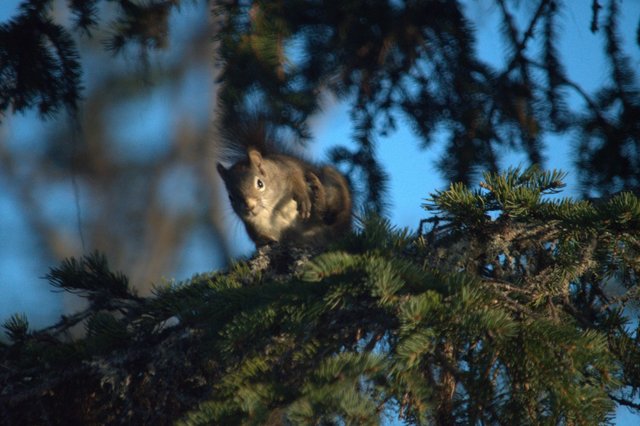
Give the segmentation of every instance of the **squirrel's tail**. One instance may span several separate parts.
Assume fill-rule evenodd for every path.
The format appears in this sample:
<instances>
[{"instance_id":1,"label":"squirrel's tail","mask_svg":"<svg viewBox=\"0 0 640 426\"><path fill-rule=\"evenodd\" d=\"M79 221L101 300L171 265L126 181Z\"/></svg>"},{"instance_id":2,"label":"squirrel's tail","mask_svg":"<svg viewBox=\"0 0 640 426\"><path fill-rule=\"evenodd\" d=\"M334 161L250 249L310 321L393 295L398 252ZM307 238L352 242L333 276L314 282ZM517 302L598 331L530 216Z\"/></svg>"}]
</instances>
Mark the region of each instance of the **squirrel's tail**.
<instances>
[{"instance_id":1,"label":"squirrel's tail","mask_svg":"<svg viewBox=\"0 0 640 426\"><path fill-rule=\"evenodd\" d=\"M244 116L225 123L218 123L218 133L220 137L222 159L233 163L245 157L249 148L254 148L262 153L272 152L276 144L276 132L273 126L269 124L266 120L257 117Z\"/></svg>"},{"instance_id":2,"label":"squirrel's tail","mask_svg":"<svg viewBox=\"0 0 640 426\"><path fill-rule=\"evenodd\" d=\"M244 115L217 125L217 133L220 137L220 152L222 160L234 163L246 157L249 148L254 148L264 155L284 154L302 156L296 152L302 143L299 138L295 138L264 117L257 114L246 114Z\"/></svg>"}]
</instances>

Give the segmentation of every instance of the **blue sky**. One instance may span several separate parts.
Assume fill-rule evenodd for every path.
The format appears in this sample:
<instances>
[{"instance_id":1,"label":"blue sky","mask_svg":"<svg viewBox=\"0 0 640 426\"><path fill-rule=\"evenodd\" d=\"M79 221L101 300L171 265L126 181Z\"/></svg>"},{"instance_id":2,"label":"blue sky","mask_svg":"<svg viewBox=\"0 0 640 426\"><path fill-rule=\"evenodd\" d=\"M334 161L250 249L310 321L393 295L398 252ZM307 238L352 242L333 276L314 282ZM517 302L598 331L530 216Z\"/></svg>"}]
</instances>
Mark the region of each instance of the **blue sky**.
<instances>
[{"instance_id":1,"label":"blue sky","mask_svg":"<svg viewBox=\"0 0 640 426\"><path fill-rule=\"evenodd\" d=\"M55 320L60 313L62 301L60 294L52 293L41 277L48 271L30 255L36 248L37 241L29 236L28 227L12 200L12 188L0 179L0 291L3 296L0 300L0 321L15 312L26 312L34 326L41 326ZM390 178L389 193L389 214L392 222L398 226L414 228L426 214L419 206L429 193L446 186L435 167L435 161L441 154L442 147L436 143L426 150L418 149L417 139L404 125L397 131L379 140L379 157L383 160ZM590 1L566 1L561 29L562 41L561 54L570 78L582 85L589 92L601 86L609 77L602 53L602 37L588 31L591 17ZM141 155L147 155L147 147L128 143L128 138L156 140L159 135L167 134L172 123L165 103L174 95L154 91L148 98L113 112L115 122L136 115L131 125L113 130L114 142L130 155L138 148ZM311 120L315 142L312 146L313 157L323 161L330 146L347 143L353 132L348 116L348 106L327 99L323 113ZM478 51L483 59L498 64L504 50L497 24L497 9L485 6L489 2L469 0L467 4L469 16L479 30ZM38 136L44 127L56 124L39 122L33 113L11 119L9 126L0 127L0 143L17 144L27 151L39 149ZM186 108L193 108L193 115L207 114L211 107L208 90L202 90L203 85L211 85L210 76L201 70L196 70L186 78L179 93ZM640 0L623 0L621 4L621 33L631 47L626 51L632 54L632 65L640 70L640 48L631 45L640 15ZM573 143L571 135L548 139L545 167L572 170L571 148ZM193 240L188 258L174 277L180 279L211 269L211 260L202 255L202 241ZM244 241L236 254L250 253L252 246L239 222L229 208L226 215L233 233ZM55 193L49 206L52 210L73 204L73 195L68 186ZM14 15L19 0L1 0L0 5L0 23ZM617 417L617 424L640 424L640 418L629 415L627 409L621 409ZM526 161L521 155L511 152L505 158L502 166L517 165ZM577 183L574 175L569 174L564 195L577 195ZM183 13L194 15L203 12L193 7L185 7ZM172 42L179 45L181 36L174 36ZM570 95L569 102L580 102L577 97ZM526 8L530 2L520 2L522 8Z\"/></svg>"}]
</instances>

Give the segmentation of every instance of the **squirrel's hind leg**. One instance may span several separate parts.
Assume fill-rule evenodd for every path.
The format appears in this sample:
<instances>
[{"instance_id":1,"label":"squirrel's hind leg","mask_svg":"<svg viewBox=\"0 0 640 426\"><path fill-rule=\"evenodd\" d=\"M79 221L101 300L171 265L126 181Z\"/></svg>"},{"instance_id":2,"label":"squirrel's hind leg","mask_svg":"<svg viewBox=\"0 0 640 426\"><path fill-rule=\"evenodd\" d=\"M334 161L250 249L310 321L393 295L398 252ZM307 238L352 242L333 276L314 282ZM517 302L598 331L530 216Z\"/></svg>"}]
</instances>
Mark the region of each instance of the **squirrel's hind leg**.
<instances>
[{"instance_id":1,"label":"squirrel's hind leg","mask_svg":"<svg viewBox=\"0 0 640 426\"><path fill-rule=\"evenodd\" d=\"M326 211L327 200L326 195L325 189L321 181L316 174L308 170L305 175L306 180L311 192L312 207L313 211L313 215L318 218L323 218Z\"/></svg>"}]
</instances>

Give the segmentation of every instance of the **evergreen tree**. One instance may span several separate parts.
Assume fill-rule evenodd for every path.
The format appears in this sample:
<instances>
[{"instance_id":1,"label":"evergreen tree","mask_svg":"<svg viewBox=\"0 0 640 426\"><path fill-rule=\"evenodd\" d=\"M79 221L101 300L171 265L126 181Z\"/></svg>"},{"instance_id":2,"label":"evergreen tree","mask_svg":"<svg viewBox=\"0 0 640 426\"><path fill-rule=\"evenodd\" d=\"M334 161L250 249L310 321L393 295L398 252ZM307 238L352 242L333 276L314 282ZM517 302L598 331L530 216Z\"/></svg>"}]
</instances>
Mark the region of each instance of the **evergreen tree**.
<instances>
[{"instance_id":1,"label":"evergreen tree","mask_svg":"<svg viewBox=\"0 0 640 426\"><path fill-rule=\"evenodd\" d=\"M16 315L4 324L12 343L1 348L3 389L0 400L6 423L103 424L361 424L376 424L393 417L407 424L600 424L610 419L617 403L637 408L639 340L637 323L633 321L638 300L637 284L640 225L640 199L626 192L600 204L546 196L562 188L562 174L533 169L486 175L476 191L459 183L433 195L424 206L431 214L420 232L394 229L387 221L371 216L364 218L357 231L332 249L297 264L274 248L269 257L272 263L267 269L241 260L227 271L196 276L187 282L158 285L155 297L141 298L131 293L126 276L110 271L105 258L97 254L64 262L47 276L53 286L85 295L91 307L43 331L30 331L25 317ZM86 319L86 338L63 339L70 327Z\"/></svg>"},{"instance_id":2,"label":"evergreen tree","mask_svg":"<svg viewBox=\"0 0 640 426\"><path fill-rule=\"evenodd\" d=\"M26 316L17 314L3 324L11 341L0 345L0 421L11 424L376 424L388 417L410 424L600 424L610 419L617 404L639 410L640 352L637 320L640 218L638 197L640 99L637 76L620 42L618 1L593 1L591 29L604 37L612 79L594 95L568 79L559 53L557 27L562 11L561 1L537 0L522 28L513 17L514 1L496 0L509 49L503 69L494 67L479 58L474 48L476 34L458 1L284 1L212 2L216 33L216 59L220 66L219 121L224 124L255 113L287 134L309 139L308 118L319 109L319 93L329 93L349 102L356 131L354 149L336 148L332 158L349 166L352 182L360 184L362 204L372 211L383 211L385 171L376 154L376 136L394 130L397 119L406 119L427 147L439 127L451 130L440 168L452 183L449 189L434 193L424 206L430 213L418 230L399 230L373 213L363 218L356 231L323 253L291 253L276 247L255 260L237 262L225 271L198 275L185 282L158 284L154 297L138 297L124 274L113 272L100 253L65 261L46 276L54 287L84 296L90 306L44 330L31 330ZM145 52L165 45L169 14L183 3L179 0L68 1L74 27L68 28L51 17L52 0L25 0L15 18L0 25L0 112L37 108L45 117L64 107L74 113L82 92L80 63L72 32L88 33L102 25L100 11L107 3L117 6L106 46L117 54L133 42ZM511 146L526 153L531 163L542 163L545 135L572 131L580 135L577 156L585 194L606 196L597 202L547 197L562 188L562 174L533 168L498 173L500 149ZM585 110L573 111L564 100L570 90L584 99ZM478 188L471 186L478 168L488 170ZM73 337L76 327L85 327L85 337Z\"/></svg>"}]
</instances>

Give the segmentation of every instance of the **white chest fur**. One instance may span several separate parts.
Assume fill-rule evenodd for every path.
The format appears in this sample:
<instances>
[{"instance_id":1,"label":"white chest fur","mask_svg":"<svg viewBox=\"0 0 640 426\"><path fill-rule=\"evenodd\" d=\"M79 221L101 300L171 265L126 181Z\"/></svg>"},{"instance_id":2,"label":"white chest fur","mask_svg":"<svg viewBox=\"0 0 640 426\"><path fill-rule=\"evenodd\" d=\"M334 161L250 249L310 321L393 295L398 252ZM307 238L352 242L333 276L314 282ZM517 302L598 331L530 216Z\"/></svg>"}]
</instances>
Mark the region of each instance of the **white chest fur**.
<instances>
[{"instance_id":1,"label":"white chest fur","mask_svg":"<svg viewBox=\"0 0 640 426\"><path fill-rule=\"evenodd\" d=\"M297 226L298 215L297 204L292 198L286 201L282 201L272 210L266 209L262 209L254 216L247 219L260 234L267 236L276 241L279 241L282 233L291 228Z\"/></svg>"}]
</instances>

